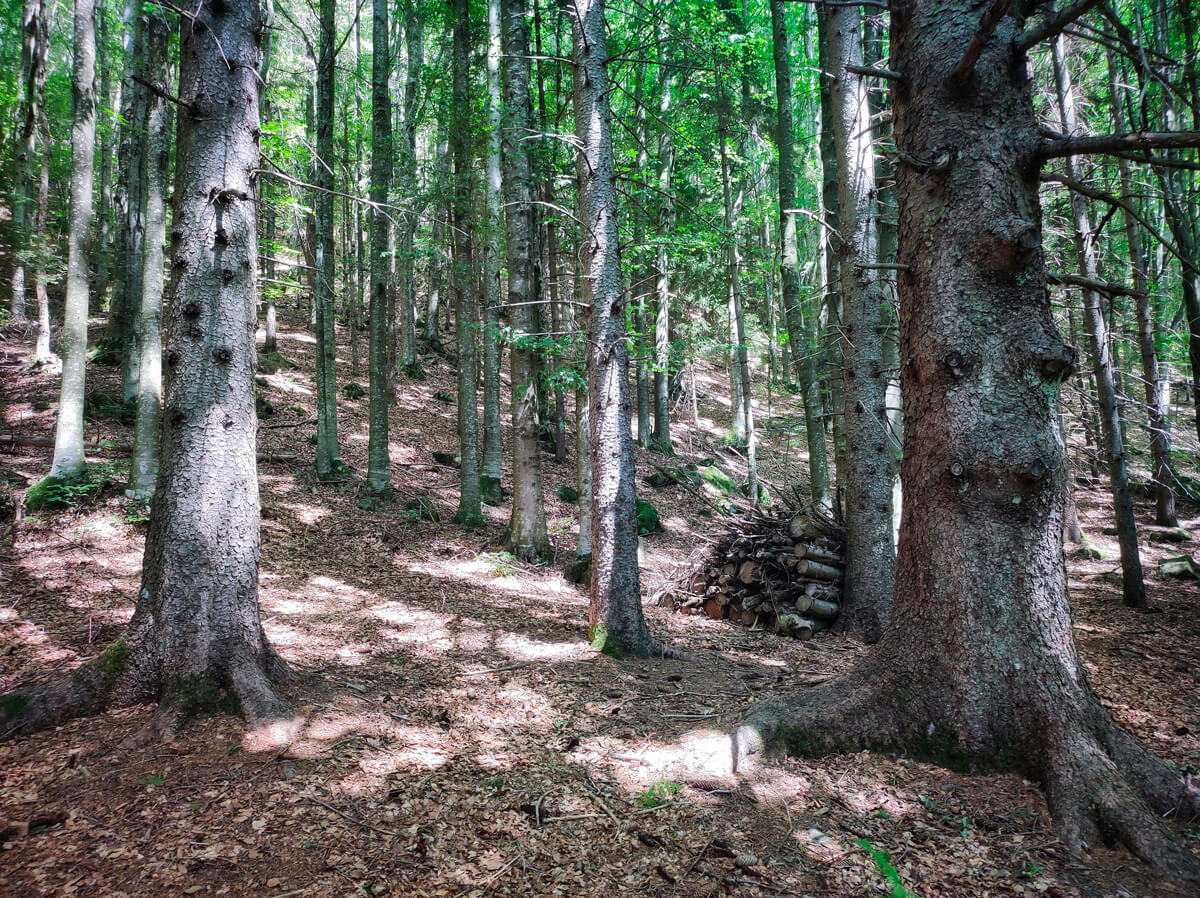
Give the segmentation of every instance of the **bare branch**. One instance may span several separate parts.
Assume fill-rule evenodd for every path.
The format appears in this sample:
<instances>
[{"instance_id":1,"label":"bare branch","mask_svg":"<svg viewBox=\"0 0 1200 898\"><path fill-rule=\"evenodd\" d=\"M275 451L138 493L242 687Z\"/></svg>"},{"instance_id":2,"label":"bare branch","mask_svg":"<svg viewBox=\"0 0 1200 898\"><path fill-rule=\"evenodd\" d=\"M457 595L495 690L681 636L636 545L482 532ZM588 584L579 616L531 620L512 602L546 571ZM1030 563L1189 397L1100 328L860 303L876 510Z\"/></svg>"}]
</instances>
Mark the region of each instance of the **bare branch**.
<instances>
[{"instance_id":1,"label":"bare branch","mask_svg":"<svg viewBox=\"0 0 1200 898\"><path fill-rule=\"evenodd\" d=\"M1062 137L1043 140L1039 148L1039 155L1044 159L1076 155L1137 151L1146 151L1158 148L1171 148L1175 149L1200 147L1200 131L1149 132L1143 131L1124 134L1110 134L1081 137Z\"/></svg>"},{"instance_id":2,"label":"bare branch","mask_svg":"<svg viewBox=\"0 0 1200 898\"><path fill-rule=\"evenodd\" d=\"M1078 1L1062 9L1039 24L1027 29L1016 41L1016 46L1019 50L1026 51L1038 43L1059 33L1069 25L1097 4L1098 0L1076 0Z\"/></svg>"},{"instance_id":3,"label":"bare branch","mask_svg":"<svg viewBox=\"0 0 1200 898\"><path fill-rule=\"evenodd\" d=\"M968 81L980 55L1009 8L1011 0L995 0L982 19L976 32L960 60L950 74L951 81L961 85Z\"/></svg>"},{"instance_id":4,"label":"bare branch","mask_svg":"<svg viewBox=\"0 0 1200 898\"><path fill-rule=\"evenodd\" d=\"M1124 295L1134 297L1143 297L1146 293L1116 283L1097 280L1079 275L1065 274L1059 275L1047 272L1047 279L1050 284L1077 287L1111 296Z\"/></svg>"}]
</instances>

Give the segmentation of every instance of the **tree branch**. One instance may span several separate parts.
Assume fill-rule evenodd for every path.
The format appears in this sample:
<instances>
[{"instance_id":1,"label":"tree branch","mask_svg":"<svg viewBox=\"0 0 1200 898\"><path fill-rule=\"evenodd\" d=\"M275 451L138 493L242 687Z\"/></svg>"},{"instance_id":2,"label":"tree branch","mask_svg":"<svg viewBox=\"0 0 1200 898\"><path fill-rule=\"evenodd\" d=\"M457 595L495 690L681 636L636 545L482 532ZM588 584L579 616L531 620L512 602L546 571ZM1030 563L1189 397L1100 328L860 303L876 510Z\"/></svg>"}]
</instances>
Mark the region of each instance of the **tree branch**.
<instances>
[{"instance_id":1,"label":"tree branch","mask_svg":"<svg viewBox=\"0 0 1200 898\"><path fill-rule=\"evenodd\" d=\"M951 81L961 85L968 81L973 71L975 64L1000 22L1008 11L1011 0L995 0L982 19L976 32L962 57L950 74Z\"/></svg>"},{"instance_id":2,"label":"tree branch","mask_svg":"<svg viewBox=\"0 0 1200 898\"><path fill-rule=\"evenodd\" d=\"M1022 51L1027 51L1036 44L1048 38L1058 34L1069 25L1097 4L1098 0L1079 0L1045 19L1039 24L1027 29L1018 37L1015 43L1017 48Z\"/></svg>"},{"instance_id":3,"label":"tree branch","mask_svg":"<svg viewBox=\"0 0 1200 898\"><path fill-rule=\"evenodd\" d=\"M1080 275L1047 273L1047 279L1049 283L1063 286L1073 286L1111 296L1124 295L1134 297L1141 297L1146 295L1143 291L1139 291L1120 284L1092 279Z\"/></svg>"},{"instance_id":4,"label":"tree branch","mask_svg":"<svg viewBox=\"0 0 1200 898\"><path fill-rule=\"evenodd\" d=\"M902 82L906 82L907 78L902 73L884 68L876 68L868 66L848 65L844 66L845 71L867 77L875 77Z\"/></svg>"},{"instance_id":5,"label":"tree branch","mask_svg":"<svg viewBox=\"0 0 1200 898\"><path fill-rule=\"evenodd\" d=\"M1145 151L1158 148L1191 148L1200 147L1200 131L1143 132L1122 134L1110 134L1081 137L1062 137L1043 140L1038 151L1041 158L1045 159L1076 155L1136 151Z\"/></svg>"}]
</instances>

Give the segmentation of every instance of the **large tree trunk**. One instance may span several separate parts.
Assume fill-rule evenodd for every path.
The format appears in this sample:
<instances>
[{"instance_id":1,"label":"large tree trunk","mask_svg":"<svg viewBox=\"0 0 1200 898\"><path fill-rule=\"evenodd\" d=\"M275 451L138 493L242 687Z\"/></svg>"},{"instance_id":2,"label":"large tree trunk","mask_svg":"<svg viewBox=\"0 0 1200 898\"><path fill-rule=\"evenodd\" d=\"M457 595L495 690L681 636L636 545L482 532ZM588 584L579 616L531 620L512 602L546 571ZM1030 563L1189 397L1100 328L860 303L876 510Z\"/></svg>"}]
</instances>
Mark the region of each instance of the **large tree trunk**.
<instances>
[{"instance_id":1,"label":"large tree trunk","mask_svg":"<svg viewBox=\"0 0 1200 898\"><path fill-rule=\"evenodd\" d=\"M468 0L452 0L453 59L453 90L450 138L454 168L454 180L452 204L453 240L453 260L451 278L453 286L457 357L457 419L461 462L459 470L460 496L455 519L460 523L473 526L481 520L481 504L479 476L476 329L472 255L471 172L472 164L471 141L470 68L471 36Z\"/></svg>"},{"instance_id":2,"label":"large tree trunk","mask_svg":"<svg viewBox=\"0 0 1200 898\"><path fill-rule=\"evenodd\" d=\"M337 427L335 300L334 189L333 125L335 81L335 0L320 0L319 60L317 70L316 126L317 130L315 180L318 190L314 192L316 234L315 259L317 286L315 301L317 350L316 383L317 405L317 447L315 467L318 478L324 480L333 479L342 473Z\"/></svg>"},{"instance_id":3,"label":"large tree trunk","mask_svg":"<svg viewBox=\"0 0 1200 898\"><path fill-rule=\"evenodd\" d=\"M504 106L507 113L503 130L505 166L503 188L507 222L507 251L509 319L512 330L511 358L513 503L506 543L508 550L520 559L532 561L550 554L543 503L539 445L540 427L537 381L537 355L530 343L533 326L533 304L538 301L534 246L535 227L533 171L528 149L532 115L530 88L529 33L524 0L504 0L502 15L505 35Z\"/></svg>"},{"instance_id":4,"label":"large tree trunk","mask_svg":"<svg viewBox=\"0 0 1200 898\"><path fill-rule=\"evenodd\" d=\"M1104 448L1109 470L1113 507L1121 558L1123 600L1127 606L1144 609L1148 605L1142 571L1123 434L1119 418L1108 329L1098 291L1084 288L1083 293L1085 318L1088 332ZM1098 282L1100 275L1094 239L1095 233L1087 199L1074 191L1071 196L1075 242L1081 275L1090 280ZM1076 136L1078 127L1073 88L1063 55L1060 40L1054 39L1052 49L1053 66L1064 133ZM1076 182L1082 181L1082 171L1074 157L1067 157L1065 163L1069 177Z\"/></svg>"},{"instance_id":5,"label":"large tree trunk","mask_svg":"<svg viewBox=\"0 0 1200 898\"><path fill-rule=\"evenodd\" d=\"M572 22L577 163L582 229L581 257L585 302L590 309L587 343L592 484L592 556L589 611L590 641L595 648L614 657L646 657L656 654L660 648L647 629L642 611L637 554L638 533L635 512L635 469L630 428L627 349L618 234L615 163L613 155L607 66L608 58L604 0L570 0L569 13Z\"/></svg>"},{"instance_id":6,"label":"large tree trunk","mask_svg":"<svg viewBox=\"0 0 1200 898\"><path fill-rule=\"evenodd\" d=\"M51 477L68 477L82 473L86 463L83 444L83 420L89 296L89 241L93 207L93 169L96 115L95 74L96 48L96 0L74 0L74 41L72 90L74 110L71 139L70 216L68 243L67 285L61 346L63 363Z\"/></svg>"},{"instance_id":7,"label":"large tree trunk","mask_svg":"<svg viewBox=\"0 0 1200 898\"><path fill-rule=\"evenodd\" d=\"M389 221L384 209L376 207L369 212L370 271L369 343L368 350L369 395L368 490L374 495L384 495L390 488L388 390L389 382L388 359L388 261L387 254ZM388 0L374 0L372 26L372 141L370 171L370 198L373 203L386 204L392 176L392 130L389 82L391 70L388 30Z\"/></svg>"},{"instance_id":8,"label":"large tree trunk","mask_svg":"<svg viewBox=\"0 0 1200 898\"><path fill-rule=\"evenodd\" d=\"M1062 552L1064 448L1054 408L1058 388L1075 357L1054 328L1045 277L1038 192L1038 129L1024 60L1012 45L1022 23L1004 18L966 84L950 79L959 57L978 27L981 10L929 0L907 0L892 12L892 65L920 90L896 90L897 188L900 216L899 280L906 446L902 470L905 494L894 612L884 639L855 671L800 698L759 709L735 739L739 765L769 743L809 752L878 748L904 751L948 765L1012 768L1044 784L1059 831L1071 852L1086 851L1110 835L1176 875L1200 885L1200 862L1170 836L1158 814L1200 811L1200 793L1118 728L1089 687L1073 643Z\"/></svg>"},{"instance_id":9,"label":"large tree trunk","mask_svg":"<svg viewBox=\"0 0 1200 898\"><path fill-rule=\"evenodd\" d=\"M19 699L6 701L0 732L11 733L50 725L110 705L159 701L159 708L145 735L170 737L182 715L213 707L228 690L254 725L269 725L268 735L285 740L297 723L273 686L288 673L265 639L258 612L259 508L255 460L254 335L257 258L253 172L259 166L257 62L261 23L258 4L209 1L192 5L180 28L180 99L187 104L179 117L175 195L178 204L172 234L173 282L167 320L166 395L162 461L137 607L124 636L98 659L60 679L18 693Z\"/></svg>"},{"instance_id":10,"label":"large tree trunk","mask_svg":"<svg viewBox=\"0 0 1200 898\"><path fill-rule=\"evenodd\" d=\"M159 438L162 392L162 320L164 273L164 246L166 238L166 188L170 159L170 109L161 92L150 91L147 97L148 108L146 138L147 181L144 191L145 251L143 257L141 304L138 323L141 349L134 438L128 495L138 501L147 502L154 492L159 462ZM171 27L164 13L154 7L148 14L146 75L148 81L167 93L172 85L168 49Z\"/></svg>"},{"instance_id":11,"label":"large tree trunk","mask_svg":"<svg viewBox=\"0 0 1200 898\"><path fill-rule=\"evenodd\" d=\"M843 390L846 445L846 500L847 561L843 608L837 626L870 642L879 638L890 611L895 575L895 561L891 533L892 465L888 442L886 400L887 378L883 366L883 292L877 270L877 207L870 111L864 79L846 67L862 65L861 16L856 6L829 6L824 13L831 82L832 128L838 163L839 206L842 241L840 262L843 305Z\"/></svg>"},{"instance_id":12,"label":"large tree trunk","mask_svg":"<svg viewBox=\"0 0 1200 898\"><path fill-rule=\"evenodd\" d=\"M831 507L825 432L817 373L815 328L808 326L815 316L805 314L801 303L799 259L796 216L796 187L792 85L788 37L782 0L771 0L774 66L776 76L779 221L782 239L781 282L784 315L802 392L809 457L810 497L815 506L827 509ZM784 382L788 381L785 367Z\"/></svg>"}]
</instances>

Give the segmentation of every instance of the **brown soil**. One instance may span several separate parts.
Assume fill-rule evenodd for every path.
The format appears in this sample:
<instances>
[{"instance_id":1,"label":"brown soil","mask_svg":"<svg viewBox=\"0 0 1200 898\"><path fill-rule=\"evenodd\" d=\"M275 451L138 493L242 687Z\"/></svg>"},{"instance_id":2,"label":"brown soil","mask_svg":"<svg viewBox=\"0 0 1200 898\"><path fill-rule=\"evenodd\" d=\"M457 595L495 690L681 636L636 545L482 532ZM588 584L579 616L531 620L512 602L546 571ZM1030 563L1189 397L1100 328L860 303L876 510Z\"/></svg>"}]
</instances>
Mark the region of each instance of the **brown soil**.
<instances>
[{"instance_id":1,"label":"brown soil","mask_svg":"<svg viewBox=\"0 0 1200 898\"><path fill-rule=\"evenodd\" d=\"M281 750L254 752L236 716L198 718L171 743L130 751L117 746L150 718L151 707L122 709L0 744L0 893L7 895L448 895L898 895L865 845L887 852L908 894L923 896L1183 896L1120 851L1072 863L1056 840L1039 790L1015 776L961 776L927 764L865 753L813 762L782 760L749 777L729 777L727 732L757 700L820 683L853 665L863 648L830 634L806 643L649 607L651 627L695 660L622 663L595 654L586 647L586 594L564 582L557 569L573 550L574 507L558 501L553 489L574 483L574 456L563 466L543 454L547 508L558 566L522 567L499 551L507 507L487 509L487 526L468 532L447 523L455 507L457 471L433 463L432 449L454 450L454 408L433 395L454 389L452 362L429 356L426 382L401 382L391 435L397 497L375 512L359 509L357 485L315 487L300 462L262 462L263 548L261 603L268 635L301 676L289 695L307 721L297 742ZM0 551L0 690L70 668L96 655L120 633L138 586L143 530L115 486L81 509L20 519ZM1092 683L1120 722L1178 766L1200 767L1200 589L1155 576L1157 558L1196 547L1145 545L1149 590L1158 613L1131 614L1106 576L1117 569L1115 540L1101 535L1109 516L1102 492L1078 496L1104 561L1070 562L1077 637ZM261 447L310 457L312 339L296 323L281 335L280 350L301 367L264 377L264 392L277 409L261 432ZM667 532L645 538L644 593L654 593L716 525L696 497L672 487L652 492ZM56 383L50 375L18 374L29 340L9 329L1 346L4 432L52 436ZM762 449L764 480L777 487L802 477L802 438L786 428L801 417L797 399L776 391ZM701 373L701 421L693 428L681 403L675 445L686 459L709 455L729 415L724 375L709 367ZM340 401L344 458L357 473L366 470L366 398ZM3 446L0 468L22 491L48 469L49 450ZM128 445L130 428L104 420L88 426L89 442ZM420 496L435 503L443 523L411 521L403 503ZM113 390L114 370L92 367L93 389ZM122 453L98 450L92 459L122 469ZM1185 526L1200 526L1197 509L1184 506ZM344 346L341 386L352 379Z\"/></svg>"}]
</instances>

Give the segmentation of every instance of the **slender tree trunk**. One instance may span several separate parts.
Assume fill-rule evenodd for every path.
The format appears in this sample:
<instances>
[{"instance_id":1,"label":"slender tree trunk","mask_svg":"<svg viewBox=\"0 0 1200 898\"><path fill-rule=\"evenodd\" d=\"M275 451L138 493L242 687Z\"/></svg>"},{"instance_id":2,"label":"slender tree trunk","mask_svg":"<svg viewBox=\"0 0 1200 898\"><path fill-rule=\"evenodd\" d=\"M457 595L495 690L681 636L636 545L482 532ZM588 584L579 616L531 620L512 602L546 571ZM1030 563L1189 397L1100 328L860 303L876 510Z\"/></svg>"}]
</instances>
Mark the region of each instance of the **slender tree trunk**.
<instances>
[{"instance_id":1,"label":"slender tree trunk","mask_svg":"<svg viewBox=\"0 0 1200 898\"><path fill-rule=\"evenodd\" d=\"M111 225L113 165L113 143L117 133L117 111L120 106L120 79L112 77L114 61L110 52L109 26L110 14L105 2L98 6L98 47L97 56L100 75L99 98L106 115L103 124L98 130L98 155L100 162L99 204L93 256L95 273L93 295L94 311L105 310L112 262L111 251Z\"/></svg>"},{"instance_id":2,"label":"slender tree trunk","mask_svg":"<svg viewBox=\"0 0 1200 898\"><path fill-rule=\"evenodd\" d=\"M781 285L784 314L803 399L810 474L810 498L816 507L828 509L832 506L826 452L826 439L816 362L817 344L815 329L811 325L816 316L804 314L800 293L799 255L795 209L797 205L794 147L793 95L788 37L782 0L771 0L772 25L777 104L778 191L780 230L782 237Z\"/></svg>"},{"instance_id":3,"label":"slender tree trunk","mask_svg":"<svg viewBox=\"0 0 1200 898\"><path fill-rule=\"evenodd\" d=\"M457 353L458 394L458 433L460 444L460 495L456 519L460 524L473 525L482 518L479 475L476 334L472 255L471 172L472 162L471 139L470 70L471 35L468 0L452 0L453 58L453 102L450 138L454 168L452 219L454 228L452 278L455 300L454 305ZM513 390L515 396L518 386L514 379Z\"/></svg>"},{"instance_id":4,"label":"slender tree trunk","mask_svg":"<svg viewBox=\"0 0 1200 898\"><path fill-rule=\"evenodd\" d=\"M368 490L375 495L385 495L390 488L388 391L389 377L387 352L388 336L388 260L387 255L389 219L381 208L372 208L368 215L370 234L369 378ZM391 71L388 25L389 0L373 0L372 35L372 138L370 172L370 197L373 203L386 204L392 176L393 148L389 82Z\"/></svg>"},{"instance_id":5,"label":"slender tree trunk","mask_svg":"<svg viewBox=\"0 0 1200 898\"><path fill-rule=\"evenodd\" d=\"M416 173L417 108L421 75L423 69L424 38L420 4L414 0L406 0L404 25L407 61L404 91L404 110L400 152L400 192L407 207L417 194ZM415 212L406 210L401 217L401 235L399 251L400 362L401 369L411 377L418 373L416 349L415 309L416 300L415 279L415 235L419 219Z\"/></svg>"},{"instance_id":6,"label":"slender tree trunk","mask_svg":"<svg viewBox=\"0 0 1200 898\"><path fill-rule=\"evenodd\" d=\"M501 209L501 148L502 106L500 73L502 45L500 0L488 0L488 39L487 62L488 122L486 176L487 181L485 234L483 334L483 454L481 470L481 488L484 500L497 505L501 497L502 455L502 437L500 403L500 360L499 319L503 225Z\"/></svg>"},{"instance_id":7,"label":"slender tree trunk","mask_svg":"<svg viewBox=\"0 0 1200 898\"><path fill-rule=\"evenodd\" d=\"M331 191L335 189L333 138L335 75L335 0L320 0L320 29L316 108L316 184L319 188L314 198L316 226L315 260L317 287L315 307L316 317L317 361L316 382L317 404L317 449L315 467L318 478L325 481L339 476L342 468L337 429L335 298L335 278L334 203Z\"/></svg>"},{"instance_id":8,"label":"slender tree trunk","mask_svg":"<svg viewBox=\"0 0 1200 898\"><path fill-rule=\"evenodd\" d=\"M1090 344L1100 415L1104 451L1107 458L1122 567L1122 588L1124 604L1131 607L1144 608L1148 605L1143 577L1124 443L1119 419L1107 325L1103 315L1099 293L1084 288L1084 308ZM1092 280L1099 280L1100 273L1093 241L1095 235L1087 199L1078 193L1072 193L1072 204L1075 242L1081 274ZM1061 40L1055 39L1051 47L1060 113L1065 134L1076 134L1078 129L1073 87L1063 54ZM1065 160L1068 175L1075 181L1082 180L1082 170L1073 156Z\"/></svg>"},{"instance_id":9,"label":"slender tree trunk","mask_svg":"<svg viewBox=\"0 0 1200 898\"><path fill-rule=\"evenodd\" d=\"M829 66L833 79L830 89L832 128L838 163L840 230L843 240L839 254L843 304L843 358L844 424L846 439L846 503L847 558L845 596L838 626L870 642L878 640L890 612L895 576L890 510L892 495L891 458L888 445L886 400L887 378L883 366L883 292L873 266L877 261L876 188L869 108L864 78L847 70L847 66L862 66L861 16L857 7L831 6L824 9Z\"/></svg>"},{"instance_id":10,"label":"slender tree trunk","mask_svg":"<svg viewBox=\"0 0 1200 898\"><path fill-rule=\"evenodd\" d=\"M264 353L274 353L278 352L276 296L282 292L276 282L276 272L274 259L278 251L276 246L277 224L277 213L274 201L275 189L271 178L261 178L258 185L263 224L263 233L267 245L265 254L262 299L265 303L264 322ZM264 0L262 7L266 29L261 46L260 76L262 87L260 94L260 117L264 127L268 127L274 117L271 96L272 63L274 44L274 0Z\"/></svg>"},{"instance_id":11,"label":"slender tree trunk","mask_svg":"<svg viewBox=\"0 0 1200 898\"><path fill-rule=\"evenodd\" d=\"M594 648L616 657L648 657L661 649L646 627L642 611L637 555L635 468L629 428L628 357L621 289L615 165L613 155L607 66L608 58L604 0L570 0L568 13L572 23L574 71L574 106L578 147L577 162L582 230L581 261L586 303L591 310L587 341L593 487L592 512L592 556L588 635Z\"/></svg>"},{"instance_id":12,"label":"slender tree trunk","mask_svg":"<svg viewBox=\"0 0 1200 898\"><path fill-rule=\"evenodd\" d=\"M51 350L51 319L48 286L51 277L42 260L38 259L34 267L35 292L37 315L35 346L31 364L45 363L55 367L61 361ZM48 247L47 242L49 238L47 228L49 213L49 152L42 152L40 162L34 231L35 237L34 251L40 256ZM49 145L49 129L45 111L44 82L39 92L40 130L40 142L44 147Z\"/></svg>"},{"instance_id":13,"label":"slender tree trunk","mask_svg":"<svg viewBox=\"0 0 1200 898\"><path fill-rule=\"evenodd\" d=\"M676 228L677 212L673 181L675 155L674 132L669 123L672 114L678 71L669 58L665 22L660 27L660 61L669 64L662 66L662 85L659 106L657 190L659 199L655 280L654 357L654 427L652 444L659 451L669 454L673 452L670 428L670 307L672 293L671 280L672 261L670 255L671 241Z\"/></svg>"},{"instance_id":14,"label":"slender tree trunk","mask_svg":"<svg viewBox=\"0 0 1200 898\"><path fill-rule=\"evenodd\" d=\"M26 0L22 17L22 45L20 79L21 104L16 154L16 188L14 192L12 215L14 240L14 259L10 308L14 322L22 324L28 321L26 306L27 292L26 272L28 261L25 256L30 248L35 203L34 168L38 150L41 93L38 84L44 84L48 44L45 0Z\"/></svg>"},{"instance_id":15,"label":"slender tree trunk","mask_svg":"<svg viewBox=\"0 0 1200 898\"><path fill-rule=\"evenodd\" d=\"M891 64L914 88L895 91L896 141L902 163L897 170L902 358L906 439L902 473L905 493L894 613L887 634L850 675L758 711L736 737L738 767L765 745L785 743L808 753L869 747L904 751L951 766L974 764L1014 769L1044 785L1059 834L1074 855L1115 839L1194 886L1200 883L1200 861L1171 836L1159 816L1200 812L1200 794L1116 725L1088 685L1072 636L1061 541L1065 469L1062 436L1055 419L1055 396L1075 357L1054 327L1041 247L1036 150L1040 140L1026 61L1014 45L1022 23L1005 17L965 81L952 74L978 26L982 8L929 0L906 0L892 15ZM925 164L947 146L961 150L942 168Z\"/></svg>"},{"instance_id":16,"label":"slender tree trunk","mask_svg":"<svg viewBox=\"0 0 1200 898\"><path fill-rule=\"evenodd\" d=\"M1156 507L1156 523L1162 526L1178 526L1172 482L1170 426L1167 406L1163 401L1162 376L1157 350L1157 326L1154 316L1140 222L1127 209L1124 213L1125 232L1130 255L1130 265L1134 289L1141 368L1150 439ZM1118 64L1114 50L1108 49L1107 59L1114 128L1120 134L1128 131L1121 101L1116 100L1121 94ZM1129 163L1125 158L1117 158L1121 187L1121 196L1127 204L1137 204Z\"/></svg>"},{"instance_id":17,"label":"slender tree trunk","mask_svg":"<svg viewBox=\"0 0 1200 898\"><path fill-rule=\"evenodd\" d=\"M538 301L534 247L535 228L533 171L527 141L533 122L530 90L529 35L525 0L503 0L504 50L504 175L503 191L507 222L507 251L509 319L512 330L511 356L513 505L505 546L518 558L533 561L550 553L543 506L539 440L540 432L536 351L528 344L533 327L533 304Z\"/></svg>"},{"instance_id":18,"label":"slender tree trunk","mask_svg":"<svg viewBox=\"0 0 1200 898\"><path fill-rule=\"evenodd\" d=\"M83 445L83 415L89 295L89 261L90 227L93 215L93 170L96 117L95 73L96 53L96 0L74 0L74 42L72 92L74 112L71 136L70 222L68 240L67 284L63 332L61 344L63 365L51 477L68 477L81 474L86 464Z\"/></svg>"},{"instance_id":19,"label":"slender tree trunk","mask_svg":"<svg viewBox=\"0 0 1200 898\"><path fill-rule=\"evenodd\" d=\"M171 109L161 94L152 91L147 94L147 128L145 149L147 180L144 190L145 251L139 316L140 346L136 417L128 495L140 502L148 502L154 491L159 464L159 441L162 394L162 321L164 274L164 247L166 240L166 199L170 152ZM146 72L148 82L168 93L173 85L168 53L171 26L164 12L154 7L148 14Z\"/></svg>"}]
</instances>

